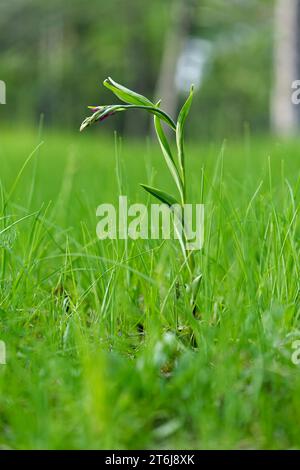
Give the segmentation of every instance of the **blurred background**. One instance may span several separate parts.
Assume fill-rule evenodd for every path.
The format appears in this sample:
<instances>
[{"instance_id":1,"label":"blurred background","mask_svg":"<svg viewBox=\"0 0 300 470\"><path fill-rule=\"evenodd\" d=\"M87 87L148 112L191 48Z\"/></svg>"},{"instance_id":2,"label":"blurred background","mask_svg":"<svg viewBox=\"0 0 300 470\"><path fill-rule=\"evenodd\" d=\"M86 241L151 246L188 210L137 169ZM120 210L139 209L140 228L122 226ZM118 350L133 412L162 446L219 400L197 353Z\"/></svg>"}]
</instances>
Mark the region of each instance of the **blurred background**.
<instances>
[{"instance_id":1,"label":"blurred background","mask_svg":"<svg viewBox=\"0 0 300 470\"><path fill-rule=\"evenodd\" d=\"M151 98L163 98L163 106L174 116L193 82L197 90L189 131L191 137L238 136L248 131L259 134L272 130L280 134L297 133L299 118L298 108L291 103L291 85L298 77L299 22L300 16L299 0L112 0L108 2L100 0L54 0L47 2L40 0L0 0L0 79L7 84L6 106L0 106L0 122L20 125L24 123L36 125L43 114L47 126L66 129L78 129L81 121L88 113L86 106L112 103L112 95L102 87L102 80L109 76ZM137 136L145 135L149 128L148 117L141 113L121 114L104 126L108 132L116 128L119 133Z\"/></svg>"}]
</instances>

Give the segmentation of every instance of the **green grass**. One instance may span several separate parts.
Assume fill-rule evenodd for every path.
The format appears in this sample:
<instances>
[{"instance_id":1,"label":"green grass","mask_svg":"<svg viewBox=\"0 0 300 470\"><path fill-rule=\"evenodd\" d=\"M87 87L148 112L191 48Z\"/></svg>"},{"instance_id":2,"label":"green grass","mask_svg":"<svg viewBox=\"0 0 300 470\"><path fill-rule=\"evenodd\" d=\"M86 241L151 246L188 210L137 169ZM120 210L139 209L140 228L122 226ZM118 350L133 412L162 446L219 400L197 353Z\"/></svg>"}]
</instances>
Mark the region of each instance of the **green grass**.
<instances>
[{"instance_id":1,"label":"green grass","mask_svg":"<svg viewBox=\"0 0 300 470\"><path fill-rule=\"evenodd\" d=\"M276 142L270 139L246 139L242 142L230 142L223 147L220 143L195 143L187 147L187 172L193 190L188 199L205 203L205 245L196 258L204 277L198 295L199 315L193 318L179 273L182 262L177 242L143 241L110 241L100 242L96 237L96 207L103 202L116 202L119 194L113 138L104 136L101 129L85 134L66 135L48 132L40 139L36 132L0 130L0 338L7 344L7 365L0 367L0 448L32 449L151 448L300 448L300 369L291 362L291 342L300 337L299 318L299 187L299 142ZM132 202L151 201L137 183L154 183L175 192L155 143L125 141L120 152L119 183ZM45 141L19 174L25 161L40 140Z\"/></svg>"}]
</instances>

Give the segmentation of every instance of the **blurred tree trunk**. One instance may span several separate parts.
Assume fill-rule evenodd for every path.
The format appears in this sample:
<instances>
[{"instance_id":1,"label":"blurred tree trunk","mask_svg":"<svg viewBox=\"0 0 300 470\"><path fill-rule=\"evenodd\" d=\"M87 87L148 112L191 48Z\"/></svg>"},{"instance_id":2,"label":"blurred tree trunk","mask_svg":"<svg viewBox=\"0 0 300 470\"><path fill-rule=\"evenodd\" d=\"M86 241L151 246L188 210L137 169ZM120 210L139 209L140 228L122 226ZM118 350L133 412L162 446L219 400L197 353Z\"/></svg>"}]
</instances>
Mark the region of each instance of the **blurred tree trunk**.
<instances>
[{"instance_id":1,"label":"blurred tree trunk","mask_svg":"<svg viewBox=\"0 0 300 470\"><path fill-rule=\"evenodd\" d=\"M275 33L274 42L275 40L274 55L274 86L271 105L271 121L274 132L280 135L289 135L295 133L298 127L298 112L297 107L293 104L291 99L292 91L292 82L298 79L299 65L299 36L300 32L299 21L299 12L300 0L276 0L274 24Z\"/></svg>"},{"instance_id":2,"label":"blurred tree trunk","mask_svg":"<svg viewBox=\"0 0 300 470\"><path fill-rule=\"evenodd\" d=\"M50 122L55 121L56 114L60 106L60 99L62 91L62 85L64 58L64 20L63 16L58 10L43 17L39 45L40 50L39 59L39 84L42 91L39 98L38 109L39 114L44 114L46 122Z\"/></svg>"},{"instance_id":3,"label":"blurred tree trunk","mask_svg":"<svg viewBox=\"0 0 300 470\"><path fill-rule=\"evenodd\" d=\"M126 24L128 24L130 28L129 39L127 46L127 57L129 68L132 72L132 78L130 82L131 89L137 90L141 93L147 93L147 90L151 89L153 85L151 70L149 70L149 63L147 55L148 48L147 39L143 33L143 28L144 22L143 18L144 12L144 7L142 2L135 0L136 1L126 3L123 14L127 19ZM146 114L141 112L136 113L128 113L124 122L124 129L126 134L143 136L147 130L148 124L148 118Z\"/></svg>"},{"instance_id":4,"label":"blurred tree trunk","mask_svg":"<svg viewBox=\"0 0 300 470\"><path fill-rule=\"evenodd\" d=\"M161 66L155 94L156 98L163 100L163 108L174 117L176 113L178 104L178 92L175 85L175 77L178 57L182 50L186 40L192 31L195 23L195 14L198 4L197 0L174 0L171 11L170 25L169 30L166 35L165 42L163 50Z\"/></svg>"}]
</instances>

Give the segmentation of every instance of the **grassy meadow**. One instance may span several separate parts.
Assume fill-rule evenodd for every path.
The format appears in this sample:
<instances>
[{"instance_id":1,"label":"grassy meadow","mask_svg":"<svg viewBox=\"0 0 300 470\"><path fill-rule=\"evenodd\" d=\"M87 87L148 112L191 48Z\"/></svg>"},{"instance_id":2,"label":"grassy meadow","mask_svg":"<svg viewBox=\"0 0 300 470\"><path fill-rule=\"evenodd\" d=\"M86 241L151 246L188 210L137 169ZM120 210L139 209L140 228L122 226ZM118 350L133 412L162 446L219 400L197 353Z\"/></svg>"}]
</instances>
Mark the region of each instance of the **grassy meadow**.
<instances>
[{"instance_id":1,"label":"grassy meadow","mask_svg":"<svg viewBox=\"0 0 300 470\"><path fill-rule=\"evenodd\" d=\"M300 165L299 141L285 141L247 136L239 141L190 143L187 147L187 175L192 189L188 200L205 203L205 242L196 259L203 276L197 303L200 311L193 317L181 280L182 259L176 241L99 241L96 236L96 207L102 203L117 203L119 194L128 195L130 202L154 202L138 185L143 182L175 191L156 142L125 139L121 142L98 127L83 134L3 128L0 132L0 339L7 344L7 365L0 365L0 449L105 449L196 448L271 449L300 447L300 368L291 361L293 340L300 339L299 241Z\"/></svg>"}]
</instances>

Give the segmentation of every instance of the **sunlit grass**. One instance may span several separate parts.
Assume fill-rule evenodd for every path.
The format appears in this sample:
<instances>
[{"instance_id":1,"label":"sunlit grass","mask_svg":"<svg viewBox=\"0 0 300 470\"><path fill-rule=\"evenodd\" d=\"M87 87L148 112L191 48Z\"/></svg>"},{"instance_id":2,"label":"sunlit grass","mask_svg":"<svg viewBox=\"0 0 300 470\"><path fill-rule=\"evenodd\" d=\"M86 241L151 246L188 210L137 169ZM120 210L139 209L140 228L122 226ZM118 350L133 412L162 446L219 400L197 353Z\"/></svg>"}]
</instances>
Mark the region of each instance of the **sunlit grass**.
<instances>
[{"instance_id":1,"label":"sunlit grass","mask_svg":"<svg viewBox=\"0 0 300 470\"><path fill-rule=\"evenodd\" d=\"M0 130L0 338L7 344L7 366L0 366L0 447L11 448L299 448L300 388L299 368L291 362L291 344L299 330L299 143L249 138L239 142L192 143L188 147L187 174L191 181L190 201L198 201L202 196L205 206L205 243L199 261L203 278L198 297L200 311L197 319L192 315L183 289L179 300L175 288L181 262L175 242L146 241L128 242L128 247L121 241L100 242L96 236L96 207L103 202L117 202L119 192L116 174L116 150L111 136L106 137L97 131L87 135ZM161 156L152 142L122 142L120 160L122 185L131 202L150 202L137 183L144 182L174 190L166 169L157 172ZM20 173L25 161L40 141L44 141Z\"/></svg>"}]
</instances>

